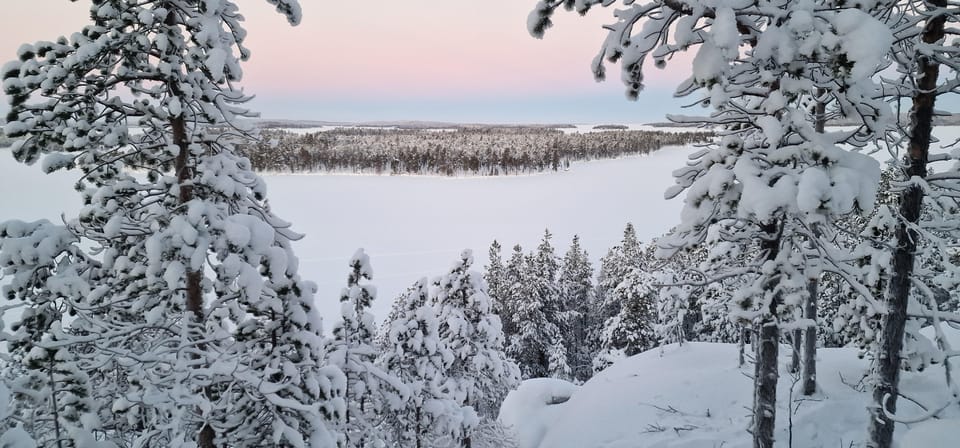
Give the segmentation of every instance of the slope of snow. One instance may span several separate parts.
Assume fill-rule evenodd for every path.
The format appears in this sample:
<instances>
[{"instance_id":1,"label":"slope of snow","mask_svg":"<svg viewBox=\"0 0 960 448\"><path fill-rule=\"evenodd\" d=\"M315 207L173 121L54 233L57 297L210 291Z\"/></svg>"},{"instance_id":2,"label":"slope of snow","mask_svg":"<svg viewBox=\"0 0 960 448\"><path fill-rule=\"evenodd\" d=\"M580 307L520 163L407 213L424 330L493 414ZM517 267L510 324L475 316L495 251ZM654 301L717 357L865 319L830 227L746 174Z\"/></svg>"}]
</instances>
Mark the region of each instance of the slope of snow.
<instances>
[{"instance_id":1,"label":"slope of snow","mask_svg":"<svg viewBox=\"0 0 960 448\"><path fill-rule=\"evenodd\" d=\"M640 354L617 363L579 387L567 402L552 406L520 405L509 397L501 411L501 421L518 429L524 448L611 448L666 447L692 448L711 447L744 448L752 446L748 428L752 398L752 366L737 367L737 347L731 344L687 343L682 346L672 345ZM819 390L814 397L802 397L796 392L790 402L790 390L794 382L786 370L787 356L782 356L778 397L777 446L790 446L791 408L793 446L805 448L849 446L863 441L867 424L867 406L870 401L870 393L857 390L868 366L866 361L858 358L856 349L820 349L818 358ZM904 392L913 399L930 407L942 405L945 399L934 392L943 390L943 370L935 366L922 373L904 373L902 383ZM898 425L896 436L902 439L911 430L910 440L960 440L960 425L941 423ZM907 419L922 413L918 406L901 399L898 416ZM939 416L946 419L960 417L960 410L955 405ZM519 392L530 398L537 396L526 382ZM937 447L945 445L919 445L903 442L902 447ZM549 422L549 428L543 432L542 422ZM789 353L784 346L780 354Z\"/></svg>"}]
</instances>

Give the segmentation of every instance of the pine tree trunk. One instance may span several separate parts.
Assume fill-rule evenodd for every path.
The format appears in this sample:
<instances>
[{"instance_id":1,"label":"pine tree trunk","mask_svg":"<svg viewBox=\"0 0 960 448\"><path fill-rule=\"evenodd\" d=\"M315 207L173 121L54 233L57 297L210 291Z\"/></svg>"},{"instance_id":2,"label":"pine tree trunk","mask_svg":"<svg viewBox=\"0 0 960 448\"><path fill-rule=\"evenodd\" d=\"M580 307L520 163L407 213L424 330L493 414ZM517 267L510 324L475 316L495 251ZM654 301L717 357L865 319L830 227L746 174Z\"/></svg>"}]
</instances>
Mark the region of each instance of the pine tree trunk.
<instances>
[{"instance_id":1,"label":"pine tree trunk","mask_svg":"<svg viewBox=\"0 0 960 448\"><path fill-rule=\"evenodd\" d=\"M64 439L59 418L59 406L57 400L57 382L55 376L55 355L49 353L49 364L48 373L50 384L50 397L57 448L63 448L63 441Z\"/></svg>"},{"instance_id":2,"label":"pine tree trunk","mask_svg":"<svg viewBox=\"0 0 960 448\"><path fill-rule=\"evenodd\" d=\"M790 335L791 349L792 350L791 357L791 362L789 372L792 374L800 373L802 341L803 331L799 328L793 330Z\"/></svg>"},{"instance_id":3,"label":"pine tree trunk","mask_svg":"<svg viewBox=\"0 0 960 448\"><path fill-rule=\"evenodd\" d=\"M816 365L817 343L817 302L819 290L819 278L814 278L809 280L807 285L808 293L804 308L804 318L814 323L805 329L803 341L802 393L808 396L814 394L816 390Z\"/></svg>"},{"instance_id":4,"label":"pine tree trunk","mask_svg":"<svg viewBox=\"0 0 960 448\"><path fill-rule=\"evenodd\" d=\"M900 212L905 222L901 222L896 231L896 246L893 259L893 271L887 299L887 312L883 317L877 359L875 384L870 415L868 448L888 448L892 445L894 422L887 417L884 408L892 414L896 412L899 389L899 375L910 284L914 266L918 235L910 226L919 221L924 194L921 188L911 186L902 192L900 198ZM911 133L907 156L907 176L925 178L926 174L939 69L939 64L926 56L917 54L918 71L916 75L917 87L911 111ZM921 37L922 41L927 44L936 43L944 37L945 14L941 14L927 21ZM946 7L946 0L930 0L928 8L932 10Z\"/></svg>"},{"instance_id":5,"label":"pine tree trunk","mask_svg":"<svg viewBox=\"0 0 960 448\"><path fill-rule=\"evenodd\" d=\"M778 365L780 330L777 319L777 309L781 300L779 294L775 294L770 303L766 314L759 324L759 333L754 382L753 439L753 448L773 448L776 417L776 392L778 380ZM765 260L775 260L779 254L780 244L780 223L770 223L761 226L765 236L761 243L761 249L765 255ZM764 289L769 291L775 288L778 279L774 278Z\"/></svg>"},{"instance_id":6,"label":"pine tree trunk","mask_svg":"<svg viewBox=\"0 0 960 448\"><path fill-rule=\"evenodd\" d=\"M776 391L778 380L777 360L779 353L779 340L780 334L779 327L774 319L761 324L755 372L755 406L753 412L753 448L773 448L776 413Z\"/></svg>"},{"instance_id":7,"label":"pine tree trunk","mask_svg":"<svg viewBox=\"0 0 960 448\"><path fill-rule=\"evenodd\" d=\"M178 197L180 204L186 204L193 200L193 174L189 164L190 149L186 133L186 124L182 115L170 119L174 142L180 149L175 160L175 169L178 181L179 195ZM192 314L196 325L201 326L205 318L203 307L202 284L202 272L194 270L187 266L185 278L185 308L187 312ZM197 444L201 448L215 448L215 431L206 423L198 434Z\"/></svg>"},{"instance_id":8,"label":"pine tree trunk","mask_svg":"<svg viewBox=\"0 0 960 448\"><path fill-rule=\"evenodd\" d=\"M819 274L809 279L807 285L807 299L804 304L804 318L813 322L813 325L805 329L803 342L802 393L808 397L816 392L816 366L818 321L817 321L819 293ZM826 117L826 103L823 98L826 93L826 89L818 88L816 92L817 100L814 113L815 117L815 131L819 134L825 133ZM816 236L820 236L819 232L815 227L814 231Z\"/></svg>"},{"instance_id":9,"label":"pine tree trunk","mask_svg":"<svg viewBox=\"0 0 960 448\"><path fill-rule=\"evenodd\" d=\"M174 142L179 147L179 152L175 160L175 169L178 181L179 199L180 204L186 204L194 199L192 182L193 174L189 164L189 145L186 133L186 125L182 115L170 119ZM202 272L192 270L188 265L186 277L186 301L185 306L187 311L193 313L197 323L204 320L202 291L201 287Z\"/></svg>"},{"instance_id":10,"label":"pine tree trunk","mask_svg":"<svg viewBox=\"0 0 960 448\"><path fill-rule=\"evenodd\" d=\"M745 347L746 343L749 338L749 329L745 324L740 331L740 335L738 345L738 367L742 367L745 363Z\"/></svg>"},{"instance_id":11,"label":"pine tree trunk","mask_svg":"<svg viewBox=\"0 0 960 448\"><path fill-rule=\"evenodd\" d=\"M417 406L416 411L416 448L422 448L423 429L422 422L422 412L421 407Z\"/></svg>"}]
</instances>

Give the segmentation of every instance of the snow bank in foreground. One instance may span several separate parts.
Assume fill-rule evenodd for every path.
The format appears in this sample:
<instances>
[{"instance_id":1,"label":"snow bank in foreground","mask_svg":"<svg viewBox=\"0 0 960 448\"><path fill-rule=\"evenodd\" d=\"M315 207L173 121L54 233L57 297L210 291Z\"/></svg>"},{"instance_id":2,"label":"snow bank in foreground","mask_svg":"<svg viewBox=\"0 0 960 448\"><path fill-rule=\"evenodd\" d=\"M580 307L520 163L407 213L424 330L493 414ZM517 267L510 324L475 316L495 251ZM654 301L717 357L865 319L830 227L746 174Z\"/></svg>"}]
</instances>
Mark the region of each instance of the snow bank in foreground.
<instances>
[{"instance_id":1,"label":"snow bank in foreground","mask_svg":"<svg viewBox=\"0 0 960 448\"><path fill-rule=\"evenodd\" d=\"M940 419L923 422L908 430L901 440L900 447L905 448L917 447L928 448L956 448L960 442L960 419Z\"/></svg>"},{"instance_id":2,"label":"snow bank in foreground","mask_svg":"<svg viewBox=\"0 0 960 448\"><path fill-rule=\"evenodd\" d=\"M568 402L551 406L543 405L550 392L549 384L536 380L528 381L504 403L500 420L514 425L520 436L521 448L557 448L716 447L735 448L752 446L748 428L752 395L752 366L737 367L737 346L729 344L687 343L682 346L672 345L646 352L616 363L574 391ZM796 393L790 402L790 391L793 381L786 369L788 349L782 347L781 375L778 399L777 446L792 446L806 448L848 446L861 446L867 425L867 407L871 399L862 381L869 363L858 358L856 349L820 349L819 354L819 391L815 397L803 397ZM904 372L901 386L909 397L929 407L943 405L943 370L935 365L921 373ZM902 439L901 447L937 447L935 440L960 440L960 425L940 422L898 426L896 436ZM907 419L922 413L918 406L901 399L899 415ZM940 415L944 420L960 416L960 411L955 405ZM793 409L791 434L788 406Z\"/></svg>"},{"instance_id":3,"label":"snow bank in foreground","mask_svg":"<svg viewBox=\"0 0 960 448\"><path fill-rule=\"evenodd\" d=\"M501 407L499 417L500 422L517 431L519 446L524 447L538 447L547 429L554 423L563 407L559 405L568 401L578 387L569 382L551 378L538 378L524 381L519 388L511 392L504 401Z\"/></svg>"}]
</instances>

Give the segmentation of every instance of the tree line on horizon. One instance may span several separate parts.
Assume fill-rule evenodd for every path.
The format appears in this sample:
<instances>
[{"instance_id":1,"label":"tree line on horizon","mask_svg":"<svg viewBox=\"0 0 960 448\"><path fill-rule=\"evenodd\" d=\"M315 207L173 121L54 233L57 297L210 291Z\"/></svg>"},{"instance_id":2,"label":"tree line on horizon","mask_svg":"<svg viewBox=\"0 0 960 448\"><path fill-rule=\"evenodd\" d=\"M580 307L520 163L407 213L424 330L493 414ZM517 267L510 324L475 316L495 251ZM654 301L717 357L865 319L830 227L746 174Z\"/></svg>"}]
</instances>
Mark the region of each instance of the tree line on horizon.
<instances>
[{"instance_id":1,"label":"tree line on horizon","mask_svg":"<svg viewBox=\"0 0 960 448\"><path fill-rule=\"evenodd\" d=\"M249 159L255 171L298 173L311 172L385 174L398 175L487 176L524 174L567 169L571 162L613 158L650 153L666 146L681 146L708 142L713 133L703 131L679 132L617 130L581 133L567 133L557 129L491 127L448 130L345 128L301 134L282 130L262 130L258 141L238 145L239 150Z\"/></svg>"}]
</instances>

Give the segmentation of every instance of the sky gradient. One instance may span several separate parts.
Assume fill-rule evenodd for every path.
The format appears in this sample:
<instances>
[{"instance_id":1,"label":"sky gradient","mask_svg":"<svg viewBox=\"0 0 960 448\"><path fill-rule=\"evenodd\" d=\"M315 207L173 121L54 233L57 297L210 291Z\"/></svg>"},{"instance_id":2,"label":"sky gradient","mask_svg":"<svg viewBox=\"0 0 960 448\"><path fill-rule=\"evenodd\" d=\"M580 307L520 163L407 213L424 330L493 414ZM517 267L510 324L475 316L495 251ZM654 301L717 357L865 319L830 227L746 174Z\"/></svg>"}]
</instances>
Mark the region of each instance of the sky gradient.
<instances>
[{"instance_id":1,"label":"sky gradient","mask_svg":"<svg viewBox=\"0 0 960 448\"><path fill-rule=\"evenodd\" d=\"M645 122L662 120L665 113L678 113L680 102L671 97L672 86L685 76L672 71L648 70L648 87L637 103L625 100L617 69L609 70L610 80L596 84L588 67L604 36L600 27L609 17L609 11L599 11L586 18L563 12L543 41L530 37L525 30L526 17L535 0L489 0L481 3L464 0L345 1L301 0L305 16L300 26L292 27L263 0L240 0L240 7L247 19L248 41L253 56L244 68L243 88L257 97L252 106L265 117L343 121L393 120L426 120L472 122ZM88 18L89 1L45 0L14 0L0 19L0 60L13 59L20 43L48 40L80 30Z\"/></svg>"}]
</instances>

